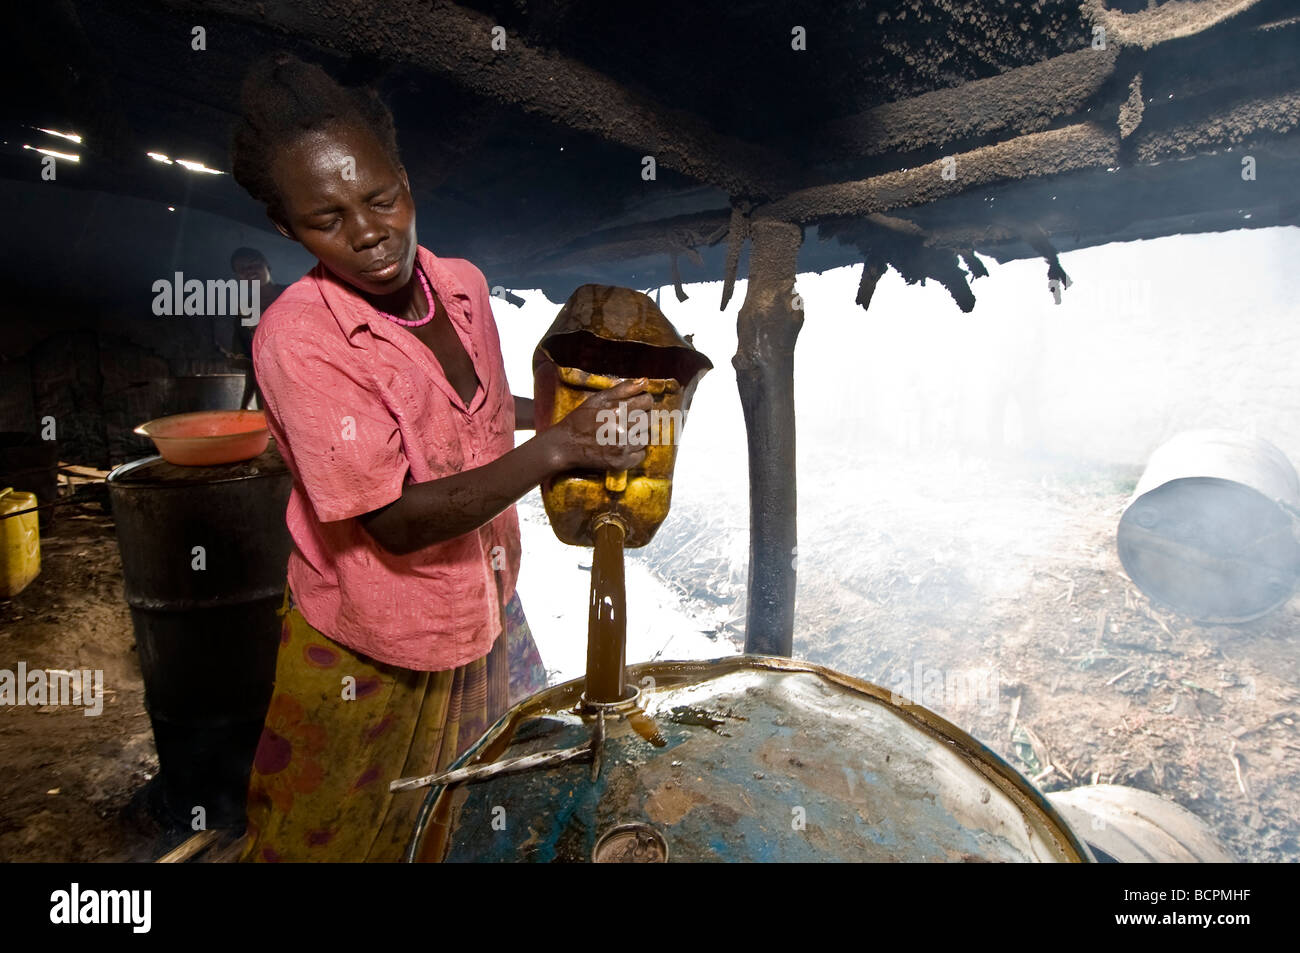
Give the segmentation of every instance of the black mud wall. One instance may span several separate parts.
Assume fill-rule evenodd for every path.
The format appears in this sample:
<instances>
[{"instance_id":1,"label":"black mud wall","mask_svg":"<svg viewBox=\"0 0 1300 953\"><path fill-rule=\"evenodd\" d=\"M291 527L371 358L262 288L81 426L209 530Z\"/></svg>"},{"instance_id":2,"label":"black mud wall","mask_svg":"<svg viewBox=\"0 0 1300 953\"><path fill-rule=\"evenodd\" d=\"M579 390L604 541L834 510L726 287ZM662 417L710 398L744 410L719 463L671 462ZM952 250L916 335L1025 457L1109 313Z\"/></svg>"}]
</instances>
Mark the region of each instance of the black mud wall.
<instances>
[{"instance_id":1,"label":"black mud wall","mask_svg":"<svg viewBox=\"0 0 1300 953\"><path fill-rule=\"evenodd\" d=\"M0 199L13 240L0 266L0 280L5 290L0 307L0 430L42 433L52 420L62 459L104 468L148 453L150 444L130 433L136 425L157 414L157 389L149 383L170 376L229 372L236 370L220 350L230 346L236 317L155 316L153 283L181 272L188 279L230 279L229 256L236 247L251 246L264 251L277 284L293 282L315 263L305 251L277 234L205 212L94 191L64 188L52 183L0 181Z\"/></svg>"}]
</instances>

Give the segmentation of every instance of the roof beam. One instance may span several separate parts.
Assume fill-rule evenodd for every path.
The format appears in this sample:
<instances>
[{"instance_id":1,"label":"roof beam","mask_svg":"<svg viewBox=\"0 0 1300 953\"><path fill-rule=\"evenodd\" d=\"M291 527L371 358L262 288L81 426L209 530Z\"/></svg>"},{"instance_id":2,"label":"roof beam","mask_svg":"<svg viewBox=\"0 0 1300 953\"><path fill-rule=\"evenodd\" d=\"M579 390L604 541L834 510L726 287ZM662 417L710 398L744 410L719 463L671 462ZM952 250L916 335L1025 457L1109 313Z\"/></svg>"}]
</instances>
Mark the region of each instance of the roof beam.
<instances>
[{"instance_id":1,"label":"roof beam","mask_svg":"<svg viewBox=\"0 0 1300 953\"><path fill-rule=\"evenodd\" d=\"M1106 30L1107 46L1101 50L1090 47L989 77L879 106L826 124L813 141L829 140L834 154L843 157L863 157L898 151L906 152L1012 129L1022 133L1043 130L1055 119L1077 113L1111 78L1121 49L1127 45L1148 49L1170 41L1199 34L1257 6L1261 0L1175 0L1133 15L1107 9L1100 0L1090 0L1084 5L1085 19Z\"/></svg>"},{"instance_id":2,"label":"roof beam","mask_svg":"<svg viewBox=\"0 0 1300 953\"><path fill-rule=\"evenodd\" d=\"M1010 128L1022 132L1044 130L1054 118L1074 114L1101 89L1113 73L1119 50L1113 45L1104 50L1084 49L983 79L877 107L827 124L822 135L811 137L814 142L824 138L834 143L832 147L839 155L868 156L940 146L948 142L993 133Z\"/></svg>"},{"instance_id":3,"label":"roof beam","mask_svg":"<svg viewBox=\"0 0 1300 953\"><path fill-rule=\"evenodd\" d=\"M214 12L257 23L303 38L319 47L401 63L445 77L482 96L543 116L568 127L655 157L655 164L733 193L772 195L783 192L794 171L787 159L757 145L713 132L705 121L692 113L670 108L634 92L596 70L553 52L529 46L521 37L506 35L506 50L493 50L493 30L499 27L493 18L445 0L434 0L425 11L406 3L358 5L348 0L316 0L308 4L268 4L254 0L183 1L174 5L210 15ZM628 176L641 176L641 162L629 160Z\"/></svg>"},{"instance_id":4,"label":"roof beam","mask_svg":"<svg viewBox=\"0 0 1300 953\"><path fill-rule=\"evenodd\" d=\"M857 181L804 189L752 210L752 219L771 219L807 225L835 219L862 219L875 225L907 228L903 220L883 218L880 213L954 197L982 185L1123 165L1119 130L1090 122L1023 136L954 156L954 177L944 179L945 160ZM1291 91L1237 104L1194 120L1163 128L1137 129L1133 151L1140 167L1246 141L1258 135L1283 135L1300 127L1300 91ZM736 210L717 210L594 233L588 240L572 243L513 271L521 275L538 275L603 261L637 258L715 243L737 226ZM966 250L987 242L1002 242L1023 236L1024 230L990 223L925 234L925 245Z\"/></svg>"},{"instance_id":5,"label":"roof beam","mask_svg":"<svg viewBox=\"0 0 1300 953\"><path fill-rule=\"evenodd\" d=\"M804 188L756 209L753 216L809 224L826 217L859 217L948 198L982 185L1127 164L1122 157L1120 131L1091 121L1025 135L930 162L918 167L891 172L861 180ZM1135 136L1134 155L1140 164L1150 164L1195 153L1240 144L1260 135L1283 135L1300 126L1300 90L1291 89L1244 101L1167 128L1139 126Z\"/></svg>"},{"instance_id":6,"label":"roof beam","mask_svg":"<svg viewBox=\"0 0 1300 953\"><path fill-rule=\"evenodd\" d=\"M1300 126L1300 89L1291 89L1266 96L1242 101L1204 116L1178 123L1153 128L1139 127L1136 137L1135 154L1141 163L1148 164L1184 156L1190 153L1243 144L1249 139L1262 133L1285 135Z\"/></svg>"},{"instance_id":7,"label":"roof beam","mask_svg":"<svg viewBox=\"0 0 1300 953\"><path fill-rule=\"evenodd\" d=\"M1107 42L1149 49L1162 43L1202 33L1258 5L1261 0L1173 0L1132 14L1106 8L1104 0L1084 0L1081 9L1085 19L1104 28Z\"/></svg>"},{"instance_id":8,"label":"roof beam","mask_svg":"<svg viewBox=\"0 0 1300 953\"><path fill-rule=\"evenodd\" d=\"M755 210L755 217L811 224L824 217L844 216L855 217L936 201L984 184L1118 164L1120 143L1119 134L1092 121L1026 135L937 160L914 168L890 172L863 180L811 187L794 192Z\"/></svg>"}]
</instances>

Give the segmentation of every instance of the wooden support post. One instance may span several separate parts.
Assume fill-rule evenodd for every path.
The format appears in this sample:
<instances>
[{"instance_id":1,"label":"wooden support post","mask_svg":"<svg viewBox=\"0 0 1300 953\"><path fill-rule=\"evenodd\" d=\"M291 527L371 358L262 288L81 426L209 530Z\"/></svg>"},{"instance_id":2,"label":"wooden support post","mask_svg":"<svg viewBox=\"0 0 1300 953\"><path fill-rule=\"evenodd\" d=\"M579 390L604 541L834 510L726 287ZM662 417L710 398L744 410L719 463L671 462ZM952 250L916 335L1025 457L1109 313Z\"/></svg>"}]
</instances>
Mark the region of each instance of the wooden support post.
<instances>
[{"instance_id":1,"label":"wooden support post","mask_svg":"<svg viewBox=\"0 0 1300 953\"><path fill-rule=\"evenodd\" d=\"M794 393L793 388L794 346L803 322L802 308L794 292L798 251L802 241L802 227L788 222L767 219L753 222L747 294L738 315L738 349L733 359L748 437L750 504L750 550L745 651L751 653L789 656L792 652L796 578L794 564L797 544Z\"/></svg>"}]
</instances>

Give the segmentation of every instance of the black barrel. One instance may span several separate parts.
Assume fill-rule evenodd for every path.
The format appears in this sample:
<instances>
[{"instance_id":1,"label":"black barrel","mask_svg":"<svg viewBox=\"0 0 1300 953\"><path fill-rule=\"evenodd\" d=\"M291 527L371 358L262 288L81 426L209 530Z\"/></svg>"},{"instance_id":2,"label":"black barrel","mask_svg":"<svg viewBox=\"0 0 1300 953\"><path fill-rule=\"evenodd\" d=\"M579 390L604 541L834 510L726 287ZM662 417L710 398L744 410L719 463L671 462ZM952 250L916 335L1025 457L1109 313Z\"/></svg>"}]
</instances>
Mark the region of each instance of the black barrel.
<instances>
[{"instance_id":1,"label":"black barrel","mask_svg":"<svg viewBox=\"0 0 1300 953\"><path fill-rule=\"evenodd\" d=\"M57 441L43 440L35 433L0 431L0 490L10 486L17 490L35 493L39 504L53 503L57 498L59 454ZM46 509L39 512L39 526L45 530L53 518L54 509Z\"/></svg>"},{"instance_id":2,"label":"black barrel","mask_svg":"<svg viewBox=\"0 0 1300 953\"><path fill-rule=\"evenodd\" d=\"M292 479L274 445L254 460L216 467L177 467L156 456L119 466L109 475L108 483L149 712L160 762L161 781L167 812L189 826L197 806L205 809L208 828L242 825L249 771L272 690L290 541L284 517Z\"/></svg>"},{"instance_id":3,"label":"black barrel","mask_svg":"<svg viewBox=\"0 0 1300 953\"><path fill-rule=\"evenodd\" d=\"M244 391L246 377L243 373L195 375L168 378L162 381L166 414L175 414L207 410L239 410Z\"/></svg>"}]
</instances>

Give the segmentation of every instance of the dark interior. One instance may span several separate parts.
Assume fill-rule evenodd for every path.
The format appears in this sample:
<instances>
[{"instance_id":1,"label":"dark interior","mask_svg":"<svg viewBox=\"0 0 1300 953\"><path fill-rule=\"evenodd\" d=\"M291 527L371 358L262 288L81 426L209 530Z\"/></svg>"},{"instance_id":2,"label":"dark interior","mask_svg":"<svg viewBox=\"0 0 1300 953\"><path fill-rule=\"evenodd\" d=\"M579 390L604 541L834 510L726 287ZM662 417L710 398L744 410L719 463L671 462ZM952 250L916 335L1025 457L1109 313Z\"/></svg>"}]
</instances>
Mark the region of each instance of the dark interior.
<instances>
[{"instance_id":1,"label":"dark interior","mask_svg":"<svg viewBox=\"0 0 1300 953\"><path fill-rule=\"evenodd\" d=\"M585 331L576 331L553 336L542 343L559 366L571 367L592 373L621 378L646 377L654 379L674 379L684 385L700 371L712 366L708 359L691 347L660 347L633 341L611 341Z\"/></svg>"}]
</instances>

